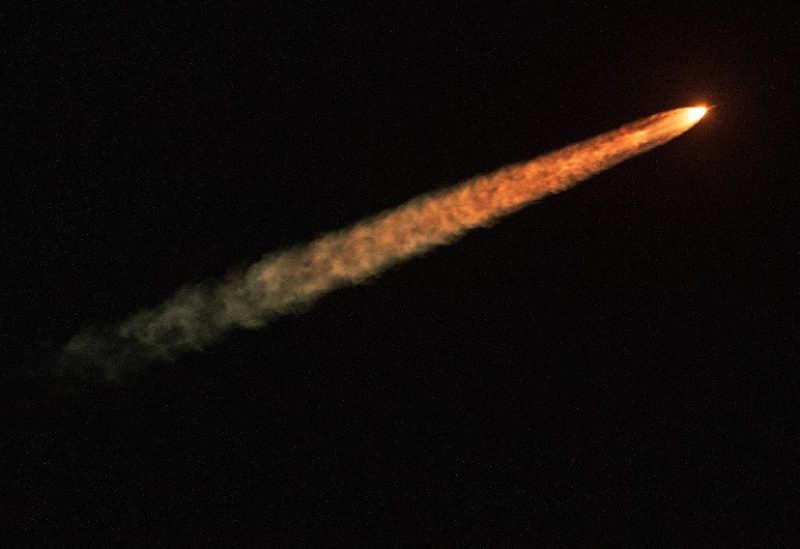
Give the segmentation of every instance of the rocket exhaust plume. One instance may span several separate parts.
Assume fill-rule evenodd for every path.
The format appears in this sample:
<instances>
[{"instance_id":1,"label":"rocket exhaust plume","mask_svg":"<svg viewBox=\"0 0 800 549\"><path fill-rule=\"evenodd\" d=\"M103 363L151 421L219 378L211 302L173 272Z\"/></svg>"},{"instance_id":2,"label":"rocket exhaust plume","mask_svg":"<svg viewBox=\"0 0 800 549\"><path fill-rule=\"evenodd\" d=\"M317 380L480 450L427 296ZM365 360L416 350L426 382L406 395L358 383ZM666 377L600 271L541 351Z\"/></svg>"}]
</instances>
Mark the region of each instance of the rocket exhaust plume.
<instances>
[{"instance_id":1,"label":"rocket exhaust plume","mask_svg":"<svg viewBox=\"0 0 800 549\"><path fill-rule=\"evenodd\" d=\"M309 243L267 255L237 276L213 285L198 285L181 289L174 296L155 308L140 311L114 328L84 330L66 343L59 365L63 372L85 373L96 367L109 380L154 360L170 361L185 352L203 349L234 328L257 329L277 315L298 311L333 289L363 282L402 261L453 241L472 228L485 226L547 195L563 191L601 171L671 140L686 131L706 114L704 106L671 110L648 117L526 162L504 167L492 173L478 176L448 188L417 197L398 207L373 216L343 230L328 233Z\"/></svg>"}]
</instances>

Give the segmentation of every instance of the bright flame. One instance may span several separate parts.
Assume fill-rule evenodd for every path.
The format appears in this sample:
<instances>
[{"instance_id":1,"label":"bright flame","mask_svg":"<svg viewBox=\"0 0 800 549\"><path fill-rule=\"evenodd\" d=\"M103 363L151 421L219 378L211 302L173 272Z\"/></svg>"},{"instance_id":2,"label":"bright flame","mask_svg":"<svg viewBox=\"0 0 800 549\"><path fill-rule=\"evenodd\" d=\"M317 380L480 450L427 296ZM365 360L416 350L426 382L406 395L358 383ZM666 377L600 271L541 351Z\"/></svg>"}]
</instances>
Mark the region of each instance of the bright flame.
<instances>
[{"instance_id":1,"label":"bright flame","mask_svg":"<svg viewBox=\"0 0 800 549\"><path fill-rule=\"evenodd\" d=\"M707 107L700 106L698 107L689 108L687 112L688 121L691 123L694 123L701 119L708 111Z\"/></svg>"}]
</instances>

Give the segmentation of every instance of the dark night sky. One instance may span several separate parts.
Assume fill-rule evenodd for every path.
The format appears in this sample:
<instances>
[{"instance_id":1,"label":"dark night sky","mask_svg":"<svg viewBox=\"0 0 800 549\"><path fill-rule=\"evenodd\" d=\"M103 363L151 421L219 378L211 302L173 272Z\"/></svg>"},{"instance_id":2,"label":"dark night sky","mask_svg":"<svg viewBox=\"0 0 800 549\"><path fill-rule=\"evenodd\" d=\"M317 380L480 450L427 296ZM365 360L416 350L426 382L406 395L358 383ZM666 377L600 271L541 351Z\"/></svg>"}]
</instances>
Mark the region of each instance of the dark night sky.
<instances>
[{"instance_id":1,"label":"dark night sky","mask_svg":"<svg viewBox=\"0 0 800 549\"><path fill-rule=\"evenodd\" d=\"M386 546L600 546L794 542L800 530L798 395L800 388L800 228L799 217L800 15L779 8L616 5L564 1L557 8L527 3L515 8L318 7L316 2L259 8L175 2L158 7L98 5L6 13L3 139L5 174L0 190L2 399L0 452L7 471L0 501L4 546L119 544L297 546L308 542ZM223 276L270 252L339 228L427 191L542 153L656 112L699 103L717 104L716 110L683 137L446 247L397 267L370 284L330 294L304 314L284 317L261 331L236 333L205 352L162 364L117 385L50 378L45 373L64 341L88 325L109 325L163 300L185 284Z\"/></svg>"}]
</instances>

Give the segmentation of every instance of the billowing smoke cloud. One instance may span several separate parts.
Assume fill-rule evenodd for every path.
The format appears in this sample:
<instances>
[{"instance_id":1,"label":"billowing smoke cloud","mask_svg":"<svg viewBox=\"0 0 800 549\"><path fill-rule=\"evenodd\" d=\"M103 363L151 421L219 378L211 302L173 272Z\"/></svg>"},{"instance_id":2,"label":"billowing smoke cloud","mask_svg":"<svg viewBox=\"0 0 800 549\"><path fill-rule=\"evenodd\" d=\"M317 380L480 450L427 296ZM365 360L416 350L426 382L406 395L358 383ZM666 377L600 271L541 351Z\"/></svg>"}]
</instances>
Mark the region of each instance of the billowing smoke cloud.
<instances>
[{"instance_id":1,"label":"billowing smoke cloud","mask_svg":"<svg viewBox=\"0 0 800 549\"><path fill-rule=\"evenodd\" d=\"M472 228L484 226L546 195L562 191L589 177L618 163L666 142L687 130L704 115L704 108L683 108L657 114L527 162L502 168L493 173L476 177L451 187L418 197L398 207L362 221L346 229L324 235L310 243L267 255L241 274L213 285L199 285L181 289L176 295L157 307L139 312L117 326L103 329L88 329L72 338L65 346L60 365L63 370L81 373L97 368L109 379L157 360L171 361L183 353L203 349L234 328L257 329L276 316L301 310L324 294L342 286L358 284L402 261L453 241Z\"/></svg>"}]
</instances>

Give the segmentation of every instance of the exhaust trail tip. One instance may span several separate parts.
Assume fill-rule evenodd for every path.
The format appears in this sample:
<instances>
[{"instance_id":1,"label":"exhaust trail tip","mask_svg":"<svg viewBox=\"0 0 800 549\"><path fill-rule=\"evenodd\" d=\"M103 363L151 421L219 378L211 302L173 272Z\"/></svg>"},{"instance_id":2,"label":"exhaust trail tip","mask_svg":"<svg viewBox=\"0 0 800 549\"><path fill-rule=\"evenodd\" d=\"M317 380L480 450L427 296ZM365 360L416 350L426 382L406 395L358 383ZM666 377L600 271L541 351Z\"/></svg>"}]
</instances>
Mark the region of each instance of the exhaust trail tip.
<instances>
[{"instance_id":1,"label":"exhaust trail tip","mask_svg":"<svg viewBox=\"0 0 800 549\"><path fill-rule=\"evenodd\" d=\"M693 124L697 122L706 115L709 109L705 106L698 106L694 107L687 108L687 121L689 124Z\"/></svg>"}]
</instances>

